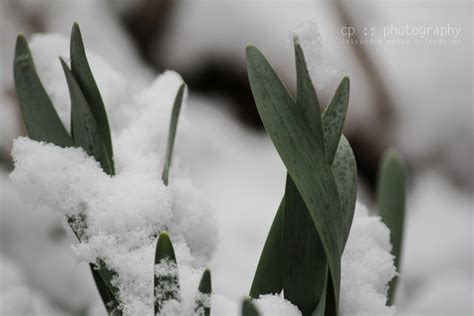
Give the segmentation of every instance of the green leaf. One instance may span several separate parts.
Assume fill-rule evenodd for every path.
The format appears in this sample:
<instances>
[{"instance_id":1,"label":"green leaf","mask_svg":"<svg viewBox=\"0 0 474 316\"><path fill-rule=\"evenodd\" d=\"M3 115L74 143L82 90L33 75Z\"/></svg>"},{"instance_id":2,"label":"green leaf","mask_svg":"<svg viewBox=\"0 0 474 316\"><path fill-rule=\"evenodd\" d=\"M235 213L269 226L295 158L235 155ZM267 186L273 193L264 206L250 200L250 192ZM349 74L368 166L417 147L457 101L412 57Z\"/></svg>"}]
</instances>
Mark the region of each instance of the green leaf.
<instances>
[{"instance_id":1,"label":"green leaf","mask_svg":"<svg viewBox=\"0 0 474 316\"><path fill-rule=\"evenodd\" d=\"M343 214L343 249L346 244L353 218L355 207L357 188L357 171L355 159L351 148L347 140L342 134L343 127L347 113L349 94L350 80L345 76L339 85L331 101L322 114L322 120L326 150L327 159L332 163L332 172L338 188ZM326 299L320 301L316 313L331 315L337 314L338 307L332 291L327 289L332 284L328 282L325 288L325 293Z\"/></svg>"},{"instance_id":2,"label":"green leaf","mask_svg":"<svg viewBox=\"0 0 474 316\"><path fill-rule=\"evenodd\" d=\"M266 294L279 294L283 288L282 277L282 267L283 263L282 252L282 223L285 204L284 198L283 198L278 209L269 232L259 260L249 295L253 298L257 298L261 295Z\"/></svg>"},{"instance_id":3,"label":"green leaf","mask_svg":"<svg viewBox=\"0 0 474 316\"><path fill-rule=\"evenodd\" d=\"M100 261L96 264L90 263L89 265L97 288L100 295L107 311L109 315L118 316L123 315L119 307L119 301L117 295L118 290L110 283L115 273L106 269L104 262ZM83 221L84 219L80 216L78 217L72 217L68 218L68 223L77 239L81 241L80 235L77 229L76 221Z\"/></svg>"},{"instance_id":4,"label":"green leaf","mask_svg":"<svg viewBox=\"0 0 474 316\"><path fill-rule=\"evenodd\" d=\"M324 133L324 142L326 146L326 153L328 161L332 162L336 153L341 136L347 112L349 96L350 84L349 78L344 77L336 90L335 94L326 108L322 115L322 121Z\"/></svg>"},{"instance_id":5,"label":"green leaf","mask_svg":"<svg viewBox=\"0 0 474 316\"><path fill-rule=\"evenodd\" d=\"M311 134L322 147L325 153L325 146L323 132L323 127L318 97L308 71L303 51L300 45L297 36L294 40L295 62L296 66L297 84L296 105L302 112L302 117L306 120L308 127L312 130ZM331 162L332 158L327 160Z\"/></svg>"},{"instance_id":6,"label":"green leaf","mask_svg":"<svg viewBox=\"0 0 474 316\"><path fill-rule=\"evenodd\" d=\"M312 316L325 316L326 314L327 294L328 284L328 272L326 267L326 271L324 281L322 288L322 292L320 298L320 299L316 308L312 314Z\"/></svg>"},{"instance_id":7,"label":"green leaf","mask_svg":"<svg viewBox=\"0 0 474 316\"><path fill-rule=\"evenodd\" d=\"M102 300L109 315L122 315L121 309L118 309L119 305L118 301L113 292L109 288L106 283L103 279L101 274L98 270L97 265L93 264L90 264L90 267L93 277L95 283Z\"/></svg>"},{"instance_id":8,"label":"green leaf","mask_svg":"<svg viewBox=\"0 0 474 316\"><path fill-rule=\"evenodd\" d=\"M334 295L337 305L339 296L340 278L340 259L343 247L343 231L340 226L342 219L341 207L336 184L324 152L324 144L313 135L314 127L310 127L305 116L304 110L295 105L286 88L263 55L253 46L248 46L247 51L247 66L250 83L258 111L265 127L308 209L314 224L319 234L328 260L329 268L334 286Z\"/></svg>"},{"instance_id":9,"label":"green leaf","mask_svg":"<svg viewBox=\"0 0 474 316\"><path fill-rule=\"evenodd\" d=\"M397 151L390 149L384 153L379 171L377 190L377 204L383 222L387 225L390 230L390 238L392 246L392 253L395 257L395 266L400 273L400 259L403 235L406 199L406 177L407 171L405 163L402 157ZM391 306L394 302L397 283L398 278L396 276L389 284L388 302Z\"/></svg>"},{"instance_id":10,"label":"green leaf","mask_svg":"<svg viewBox=\"0 0 474 316\"><path fill-rule=\"evenodd\" d=\"M332 164L332 173L337 185L343 214L342 219L343 246L345 246L351 228L355 207L357 195L357 168L354 154L348 141L344 135L342 135Z\"/></svg>"},{"instance_id":11,"label":"green leaf","mask_svg":"<svg viewBox=\"0 0 474 316\"><path fill-rule=\"evenodd\" d=\"M34 140L48 142L63 147L73 146L73 144L56 111L43 86L37 74L31 53L24 35L20 34L17 38L15 50L14 65L14 78L17 95L23 120L27 133L28 137Z\"/></svg>"},{"instance_id":12,"label":"green leaf","mask_svg":"<svg viewBox=\"0 0 474 316\"><path fill-rule=\"evenodd\" d=\"M94 157L98 161L105 172L109 174L113 174L113 170L104 144L99 132L99 127L80 88L64 60L60 59L66 78L68 84L71 101L71 114L74 132L75 145L81 147L90 155Z\"/></svg>"},{"instance_id":13,"label":"green leaf","mask_svg":"<svg viewBox=\"0 0 474 316\"><path fill-rule=\"evenodd\" d=\"M18 35L15 52L14 71L15 82L16 88L24 123L29 137L35 140L49 142L59 146L65 147L74 145L57 114L37 75L32 57L26 41L23 35ZM121 315L121 311L118 308L118 301L113 293L114 288L110 283L113 273L102 267L98 269L97 265L90 264L92 273L100 294L110 315ZM79 237L72 224L73 232ZM103 280L108 278L108 282Z\"/></svg>"},{"instance_id":14,"label":"green leaf","mask_svg":"<svg viewBox=\"0 0 474 316\"><path fill-rule=\"evenodd\" d=\"M185 83L182 83L179 88L173 105L170 122L168 139L164 166L162 175L162 179L165 185L168 185L169 179L169 175L172 159L173 150L175 141L178 120L182 104L184 92L186 87Z\"/></svg>"},{"instance_id":15,"label":"green leaf","mask_svg":"<svg viewBox=\"0 0 474 316\"><path fill-rule=\"evenodd\" d=\"M169 236L166 232L162 232L158 239L155 255L155 266L161 264L170 265L165 273L154 273L154 292L155 301L154 305L155 311L155 315L159 313L164 303L170 300L179 300L179 284L177 263L173 247Z\"/></svg>"},{"instance_id":16,"label":"green leaf","mask_svg":"<svg viewBox=\"0 0 474 316\"><path fill-rule=\"evenodd\" d=\"M250 299L245 299L242 304L242 316L259 316L260 314Z\"/></svg>"},{"instance_id":17,"label":"green leaf","mask_svg":"<svg viewBox=\"0 0 474 316\"><path fill-rule=\"evenodd\" d=\"M285 298L297 306L304 316L312 314L320 300L325 284L327 265L325 252L317 231L302 197L290 176L287 175L285 194L285 207L283 219L283 244L282 248L283 256L283 289ZM297 88L296 107L302 109L307 123L312 129L311 134L324 149L324 140L318 98L306 66L304 55L296 37L295 40L295 59L297 75Z\"/></svg>"},{"instance_id":18,"label":"green leaf","mask_svg":"<svg viewBox=\"0 0 474 316\"><path fill-rule=\"evenodd\" d=\"M71 72L82 92L97 123L97 130L105 146L110 162L110 174L114 174L113 154L113 150L110 129L106 111L100 92L94 78L87 59L81 33L78 24L74 23L72 28L70 42L71 68Z\"/></svg>"},{"instance_id":19,"label":"green leaf","mask_svg":"<svg viewBox=\"0 0 474 316\"><path fill-rule=\"evenodd\" d=\"M198 291L198 297L196 300L196 305L195 312L200 314L198 315L210 316L210 313L211 309L209 303L210 305L210 297L212 290L211 278L211 274L209 270L207 269L206 269L203 274L199 284ZM203 295L205 295L209 297L209 302L208 300L207 305L203 300Z\"/></svg>"},{"instance_id":20,"label":"green leaf","mask_svg":"<svg viewBox=\"0 0 474 316\"><path fill-rule=\"evenodd\" d=\"M326 257L323 246L319 237L308 210L303 200L290 176L287 176L285 192L285 206L283 218L283 236L282 240L283 264L283 289L285 298L298 307L303 315L311 315L316 308L321 297L325 284L327 265Z\"/></svg>"}]
</instances>

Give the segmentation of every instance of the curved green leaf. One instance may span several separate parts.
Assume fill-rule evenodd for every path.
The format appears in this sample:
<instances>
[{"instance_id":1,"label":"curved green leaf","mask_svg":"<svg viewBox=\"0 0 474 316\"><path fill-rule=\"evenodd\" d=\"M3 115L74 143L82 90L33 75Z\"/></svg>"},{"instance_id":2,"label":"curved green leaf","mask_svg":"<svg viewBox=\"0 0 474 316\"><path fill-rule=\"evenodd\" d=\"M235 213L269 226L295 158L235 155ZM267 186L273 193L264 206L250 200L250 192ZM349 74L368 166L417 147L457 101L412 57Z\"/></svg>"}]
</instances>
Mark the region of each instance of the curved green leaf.
<instances>
[{"instance_id":1,"label":"curved green leaf","mask_svg":"<svg viewBox=\"0 0 474 316\"><path fill-rule=\"evenodd\" d=\"M338 145L334 160L332 164L332 172L337 185L340 198L343 215L342 219L343 242L343 246L345 246L351 228L355 207L357 195L357 168L354 154L348 141L344 135L341 135L339 145Z\"/></svg>"},{"instance_id":2,"label":"curved green leaf","mask_svg":"<svg viewBox=\"0 0 474 316\"><path fill-rule=\"evenodd\" d=\"M109 288L109 287L104 280L104 273L100 273L96 264L89 264L93 277L95 283L102 300L109 315L116 315L118 316L123 314L119 308L119 304L117 299L114 294Z\"/></svg>"},{"instance_id":3,"label":"curved green leaf","mask_svg":"<svg viewBox=\"0 0 474 316\"><path fill-rule=\"evenodd\" d=\"M296 106L302 111L302 117L306 120L308 127L312 130L311 134L322 147L325 153L325 147L323 132L323 127L325 127L322 122L318 97L308 71L303 51L300 45L297 37L295 37L294 42L295 59L297 80ZM332 159L328 159L328 161L332 161Z\"/></svg>"},{"instance_id":4,"label":"curved green leaf","mask_svg":"<svg viewBox=\"0 0 474 316\"><path fill-rule=\"evenodd\" d=\"M285 191L285 207L283 219L283 245L282 250L283 256L283 289L285 298L297 306L304 316L312 314L319 302L325 285L327 266L326 254L315 226L311 218L310 213L292 179L287 175ZM303 52L295 36L295 60L297 76L297 86L296 107L302 109L308 125L312 128L311 135L322 145L324 151L324 141L319 103L316 92L308 72Z\"/></svg>"},{"instance_id":5,"label":"curved green leaf","mask_svg":"<svg viewBox=\"0 0 474 316\"><path fill-rule=\"evenodd\" d=\"M98 161L105 172L109 174L113 174L113 171L109 157L102 138L99 132L99 127L80 88L64 60L60 59L66 78L68 84L71 101L71 108L72 126L74 130L74 137L75 145L84 149L88 154L92 156Z\"/></svg>"},{"instance_id":6,"label":"curved green leaf","mask_svg":"<svg viewBox=\"0 0 474 316\"><path fill-rule=\"evenodd\" d=\"M179 88L176 96L174 102L171 115L168 138L167 146L166 150L165 163L163 168L162 179L165 185L168 185L169 179L169 174L171 165L174 146L177 128L178 120L182 104L184 92L186 87L185 83L182 83Z\"/></svg>"},{"instance_id":7,"label":"curved green leaf","mask_svg":"<svg viewBox=\"0 0 474 316\"><path fill-rule=\"evenodd\" d=\"M257 299L260 295L267 294L279 294L283 288L282 277L282 267L283 263L282 252L282 238L283 214L285 205L285 201L283 197L267 237L261 254L253 280L249 296Z\"/></svg>"},{"instance_id":8,"label":"curved green leaf","mask_svg":"<svg viewBox=\"0 0 474 316\"><path fill-rule=\"evenodd\" d=\"M390 230L390 238L392 246L392 253L395 257L395 266L400 273L400 258L403 239L403 233L406 199L406 176L407 172L405 163L402 157L397 151L390 149L384 153L379 171L377 191L377 204L383 222L387 225ZM394 277L389 284L388 301L390 305L394 303L395 294L398 277Z\"/></svg>"},{"instance_id":9,"label":"curved green leaf","mask_svg":"<svg viewBox=\"0 0 474 316\"><path fill-rule=\"evenodd\" d=\"M114 275L114 272L108 270L103 262L99 261L97 264L91 263L89 264L92 274L95 283L102 300L107 311L109 315L114 316L121 316L122 312L120 309L120 305L117 294L118 290L117 288L113 286L111 282ZM77 230L76 227L75 221L84 219L80 217L74 218L68 218L68 223L77 239L80 241L81 239Z\"/></svg>"},{"instance_id":10,"label":"curved green leaf","mask_svg":"<svg viewBox=\"0 0 474 316\"><path fill-rule=\"evenodd\" d=\"M70 42L71 71L87 102L97 124L97 130L107 151L110 162L110 166L111 174L114 174L113 153L113 149L109 124L105 107L103 100L89 65L86 55L81 33L78 24L74 23L72 28Z\"/></svg>"},{"instance_id":11,"label":"curved green leaf","mask_svg":"<svg viewBox=\"0 0 474 316\"><path fill-rule=\"evenodd\" d=\"M73 146L73 144L39 78L36 71L33 59L24 35L20 34L17 38L15 50L14 65L14 78L17 95L23 120L27 133L28 137L34 140L48 142L63 147Z\"/></svg>"},{"instance_id":12,"label":"curved green leaf","mask_svg":"<svg viewBox=\"0 0 474 316\"><path fill-rule=\"evenodd\" d=\"M282 274L284 295L286 299L299 308L303 315L311 315L316 308L321 298L325 283L327 268L327 264L326 257L323 246L308 210L303 200L289 174L287 178L285 192L285 206L283 218L282 246L283 270Z\"/></svg>"},{"instance_id":13,"label":"curved green leaf","mask_svg":"<svg viewBox=\"0 0 474 316\"><path fill-rule=\"evenodd\" d=\"M336 90L335 94L322 114L322 120L324 135L324 142L326 146L326 153L328 161L332 162L336 153L341 136L347 112L349 96L350 82L348 77L344 77Z\"/></svg>"}]
</instances>

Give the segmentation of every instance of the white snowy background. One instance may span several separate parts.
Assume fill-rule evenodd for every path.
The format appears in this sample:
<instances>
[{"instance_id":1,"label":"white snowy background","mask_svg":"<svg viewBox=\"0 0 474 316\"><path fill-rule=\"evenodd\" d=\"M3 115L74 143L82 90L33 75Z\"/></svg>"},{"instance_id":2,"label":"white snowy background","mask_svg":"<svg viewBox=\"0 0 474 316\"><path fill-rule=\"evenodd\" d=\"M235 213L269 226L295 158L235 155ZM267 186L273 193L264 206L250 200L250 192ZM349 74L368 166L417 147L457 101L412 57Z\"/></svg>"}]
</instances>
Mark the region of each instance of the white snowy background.
<instances>
[{"instance_id":1,"label":"white snowy background","mask_svg":"<svg viewBox=\"0 0 474 316\"><path fill-rule=\"evenodd\" d=\"M407 159L410 169L407 216L396 310L398 315L471 315L473 297L473 97L472 3L439 1L435 3L390 1L373 4L362 2L344 2L343 6L350 20L360 29L366 26L379 30L389 24L442 25L448 24L462 26L461 43L441 45L387 45L363 46L371 61L382 76L397 120L391 125L381 124L377 109L381 107L370 72L357 56L357 47L341 44L340 26L347 25L338 8L329 2L313 1L176 1L166 17L166 25L150 39L149 51L151 58L145 59L132 35L126 29L123 16L152 1L50 0L0 0L0 151L2 166L0 178L0 315L99 315L104 312L87 266L77 260L98 249L70 248L75 241L57 208L61 208L48 181L57 179L43 167L51 166L52 150L20 138L15 144L15 160L29 162L25 157L39 157L31 165L25 164L9 178L12 140L23 134L13 88L12 65L16 33L53 33L62 35L36 35L29 38L39 74L66 125L68 121L69 96L56 56L68 56L68 36L73 21L79 21L92 67L108 109L121 178L110 188L138 194L131 180L143 185L149 174L160 173L160 147L165 140L170 104L180 76L171 71L155 79L166 68L185 74L199 73L199 68L210 60L245 73L244 47L253 42L264 52L291 88L294 77L291 33L307 21L316 21L321 37L323 51L313 50L315 77L324 104L333 92L341 75L351 77L351 98L346 133L376 152L388 146L396 146ZM214 289L213 310L219 315L236 315L241 298L248 292L262 246L284 189L285 170L272 144L263 132L250 128L237 118L234 100L191 87L178 130L176 156L171 177L172 189L156 199L169 199L177 212L167 220L183 241L177 253L189 271L182 272L189 288L197 286L196 267L210 267ZM377 250L376 258L389 254L388 232L359 204L343 262L342 310L345 315L381 315L395 312L383 305L383 287L392 274L390 257L380 262L357 259L364 247ZM269 315L294 313L292 306L273 297L265 297L256 305ZM369 181L362 178L359 187L359 200L373 209ZM57 163L84 162L79 153L58 153ZM196 204L201 213L189 218L186 204ZM42 184L34 183L27 176L44 181L43 191L36 191ZM150 180L148 190L160 191L159 185ZM198 250L190 256L187 247ZM162 66L160 72L149 64ZM149 144L157 147L146 153ZM96 175L100 188L101 175ZM371 274L381 278L370 280Z\"/></svg>"}]
</instances>

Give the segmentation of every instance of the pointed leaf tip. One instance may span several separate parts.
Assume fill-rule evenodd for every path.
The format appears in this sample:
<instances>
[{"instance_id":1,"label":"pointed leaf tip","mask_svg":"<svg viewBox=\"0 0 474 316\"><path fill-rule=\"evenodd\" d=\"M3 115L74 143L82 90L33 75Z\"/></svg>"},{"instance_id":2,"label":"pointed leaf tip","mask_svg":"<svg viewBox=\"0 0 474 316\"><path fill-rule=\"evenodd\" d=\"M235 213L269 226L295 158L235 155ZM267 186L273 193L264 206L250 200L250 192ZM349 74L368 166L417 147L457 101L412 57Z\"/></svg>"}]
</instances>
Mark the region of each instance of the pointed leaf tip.
<instances>
[{"instance_id":1,"label":"pointed leaf tip","mask_svg":"<svg viewBox=\"0 0 474 316\"><path fill-rule=\"evenodd\" d=\"M329 104L325 109L322 115L324 135L324 140L326 147L326 157L331 164L334 159L340 140L347 114L349 98L349 79L345 76L339 84L334 95Z\"/></svg>"},{"instance_id":2,"label":"pointed leaf tip","mask_svg":"<svg viewBox=\"0 0 474 316\"><path fill-rule=\"evenodd\" d=\"M251 57L257 55L263 55L257 47L252 44L248 44L246 48L246 56L247 60Z\"/></svg>"},{"instance_id":3,"label":"pointed leaf tip","mask_svg":"<svg viewBox=\"0 0 474 316\"><path fill-rule=\"evenodd\" d=\"M29 50L26 38L24 34L23 33L19 33L17 36L16 43L16 49L28 49L29 52Z\"/></svg>"},{"instance_id":4,"label":"pointed leaf tip","mask_svg":"<svg viewBox=\"0 0 474 316\"><path fill-rule=\"evenodd\" d=\"M106 170L108 174L113 175L115 174L113 155L113 149L110 128L104 103L101 95L89 65L80 29L78 24L74 23L72 27L70 41L71 71L75 80L79 86L82 93L86 99L91 112L96 122L99 135L105 147L106 152L109 159L109 170Z\"/></svg>"},{"instance_id":5,"label":"pointed leaf tip","mask_svg":"<svg viewBox=\"0 0 474 316\"><path fill-rule=\"evenodd\" d=\"M195 310L196 314L204 316L210 316L211 312L210 303L210 295L212 291L211 279L211 275L210 270L206 269L203 273L198 288L198 294L195 301Z\"/></svg>"},{"instance_id":6,"label":"pointed leaf tip","mask_svg":"<svg viewBox=\"0 0 474 316\"><path fill-rule=\"evenodd\" d=\"M75 145L84 149L84 151L95 158L100 164L103 170L108 174L113 174L110 160L102 138L100 135L100 129L97 122L85 97L71 71L64 60L60 57L60 61L65 75L69 90L71 102L71 125L73 129L74 141Z\"/></svg>"},{"instance_id":7,"label":"pointed leaf tip","mask_svg":"<svg viewBox=\"0 0 474 316\"><path fill-rule=\"evenodd\" d=\"M183 81L178 89L174 102L171 115L169 129L167 144L166 152L165 161L163 168L162 176L162 180L165 185L168 185L169 181L169 175L171 166L174 147L177 130L177 126L180 113L183 101L186 85Z\"/></svg>"},{"instance_id":8,"label":"pointed leaf tip","mask_svg":"<svg viewBox=\"0 0 474 316\"><path fill-rule=\"evenodd\" d=\"M24 35L20 33L17 37L15 46L13 72L16 92L24 124L28 137L34 140L48 142L63 147L71 146L72 142L57 113L49 97L44 88L36 71L34 62L26 39Z\"/></svg>"},{"instance_id":9,"label":"pointed leaf tip","mask_svg":"<svg viewBox=\"0 0 474 316\"><path fill-rule=\"evenodd\" d=\"M179 284L178 269L174 250L168 233L162 232L159 237L157 242L155 256L155 265L166 264L166 271L164 274L160 272L155 271L154 276L154 308L155 314L159 314L165 302L171 300L180 300Z\"/></svg>"},{"instance_id":10,"label":"pointed leaf tip","mask_svg":"<svg viewBox=\"0 0 474 316\"><path fill-rule=\"evenodd\" d=\"M242 316L259 316L260 314L255 306L251 301L251 300L247 298L243 300L242 307Z\"/></svg>"},{"instance_id":11,"label":"pointed leaf tip","mask_svg":"<svg viewBox=\"0 0 474 316\"><path fill-rule=\"evenodd\" d=\"M210 294L212 290L211 275L211 273L209 269L205 269L204 271L198 288L199 292L206 294Z\"/></svg>"},{"instance_id":12,"label":"pointed leaf tip","mask_svg":"<svg viewBox=\"0 0 474 316\"><path fill-rule=\"evenodd\" d=\"M167 232L162 232L159 237L156 248L155 260L155 264L158 264L161 260L166 259L176 262L176 259L173 246L170 238Z\"/></svg>"}]
</instances>

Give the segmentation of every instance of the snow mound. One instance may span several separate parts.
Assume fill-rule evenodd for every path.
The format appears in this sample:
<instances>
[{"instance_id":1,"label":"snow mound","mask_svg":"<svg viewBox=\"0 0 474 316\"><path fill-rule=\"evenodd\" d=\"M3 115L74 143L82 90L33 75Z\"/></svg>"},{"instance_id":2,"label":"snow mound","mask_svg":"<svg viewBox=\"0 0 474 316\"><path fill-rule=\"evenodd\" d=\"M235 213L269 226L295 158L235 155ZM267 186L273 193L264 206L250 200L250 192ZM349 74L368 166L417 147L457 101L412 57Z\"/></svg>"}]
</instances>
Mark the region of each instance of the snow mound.
<instances>
[{"instance_id":1,"label":"snow mound","mask_svg":"<svg viewBox=\"0 0 474 316\"><path fill-rule=\"evenodd\" d=\"M342 315L394 315L395 311L394 307L386 306L386 297L388 286L388 282L396 275L396 271L393 261L394 257L390 252L392 247L389 240L390 233L389 229L381 220L379 216L369 216L367 208L363 205L357 202L353 221L349 237L342 257L341 268L341 287L340 308Z\"/></svg>"}]
</instances>

